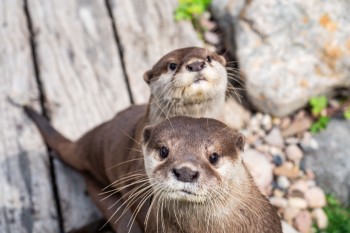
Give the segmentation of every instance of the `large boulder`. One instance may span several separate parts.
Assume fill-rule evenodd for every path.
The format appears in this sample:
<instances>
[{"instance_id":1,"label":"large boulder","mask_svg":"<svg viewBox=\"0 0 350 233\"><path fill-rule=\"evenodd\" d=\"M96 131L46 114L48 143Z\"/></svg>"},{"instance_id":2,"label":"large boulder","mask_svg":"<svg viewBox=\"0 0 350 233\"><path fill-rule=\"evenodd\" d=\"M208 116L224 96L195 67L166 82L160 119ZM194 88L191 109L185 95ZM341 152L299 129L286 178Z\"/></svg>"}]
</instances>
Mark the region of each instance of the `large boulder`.
<instances>
[{"instance_id":1,"label":"large boulder","mask_svg":"<svg viewBox=\"0 0 350 233\"><path fill-rule=\"evenodd\" d=\"M255 106L262 111L278 116L286 115L305 105L310 97L331 91L334 87L341 86L350 87L350 1L346 0L333 1L317 0L290 0L286 1L276 0L214 0L212 4L212 11L225 33L226 44L231 53L236 54L242 74L246 79L246 85L249 97Z\"/></svg>"},{"instance_id":2,"label":"large boulder","mask_svg":"<svg viewBox=\"0 0 350 233\"><path fill-rule=\"evenodd\" d=\"M321 187L328 193L333 193L344 202L350 202L350 121L335 119L331 121L326 130L314 136L319 145L319 149L306 151L305 162L306 168L312 169L316 175L316 180Z\"/></svg>"}]
</instances>

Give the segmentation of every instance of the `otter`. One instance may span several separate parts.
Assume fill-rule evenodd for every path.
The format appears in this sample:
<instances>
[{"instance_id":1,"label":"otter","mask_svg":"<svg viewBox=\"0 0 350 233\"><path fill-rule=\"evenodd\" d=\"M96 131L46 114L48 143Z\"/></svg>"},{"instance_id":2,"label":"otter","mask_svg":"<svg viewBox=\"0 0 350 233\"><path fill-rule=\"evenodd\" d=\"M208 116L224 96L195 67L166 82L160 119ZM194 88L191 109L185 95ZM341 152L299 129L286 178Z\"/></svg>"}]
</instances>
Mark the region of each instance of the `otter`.
<instances>
[{"instance_id":1,"label":"otter","mask_svg":"<svg viewBox=\"0 0 350 233\"><path fill-rule=\"evenodd\" d=\"M145 192L137 198L142 199L151 194L152 198L146 218L145 232L190 233L200 233L204 232L219 233L227 232L244 233L278 233L282 232L280 219L272 206L268 201L259 191L243 162L242 155L245 141L243 135L232 129L223 123L214 119L177 116L153 126L146 126L143 132L142 147L144 162L144 169L145 175L137 183L138 187L144 185L150 189L149 193Z\"/></svg>"},{"instance_id":2,"label":"otter","mask_svg":"<svg viewBox=\"0 0 350 233\"><path fill-rule=\"evenodd\" d=\"M228 232L265 232L282 233L280 219L270 203L259 191L243 163L242 156L244 145L244 136L217 120L205 118L195 118L180 116L170 118L155 125L149 125L141 129L132 126L143 117L141 109L134 106L118 114L116 118L97 127L83 136L77 142L72 142L62 136L39 114L27 107L26 111L39 126L44 137L50 146L58 152L62 160L82 172L87 172L99 182L112 188L102 194L111 195L115 193L122 193L123 202L111 203L103 211L108 212L110 207L118 207L111 216L118 216L117 222L121 219L125 220L124 228L113 228L127 232L144 232L148 233L161 232L177 233ZM118 133L118 128L129 135L139 134L138 141ZM106 164L117 164L118 169L105 170ZM94 179L88 178L87 183L91 192L91 183ZM128 145L140 150L127 150ZM79 161L79 166L70 162ZM67 157L77 157L76 161ZM123 218L124 214L128 215L127 219ZM97 195L98 189L93 194Z\"/></svg>"},{"instance_id":3,"label":"otter","mask_svg":"<svg viewBox=\"0 0 350 233\"><path fill-rule=\"evenodd\" d=\"M228 82L228 76L225 68L226 60L221 56L205 49L194 47L190 47L172 51L164 56L148 71L144 75L144 80L150 85L151 93L148 105L139 105L133 106L119 114L112 120L102 124L85 135L75 143L65 138L52 129L48 122L33 112L30 108L26 108L28 115L32 117L43 135L46 142L60 157L65 163L77 170L84 172L88 189L91 197L107 219L110 219L113 215L96 194L96 190L101 189L112 182L124 172L133 170L126 165L112 166L122 162L126 154L128 159L134 159L135 164L140 157L140 145L134 141L139 141L142 130L147 124L155 124L173 116L180 115L198 117L209 117L222 119L223 109ZM117 193L113 196L108 196L108 203L117 202L120 197ZM123 232L124 227L114 223L113 228ZM96 162L90 162L96 155ZM112 145L107 149L108 142Z\"/></svg>"}]
</instances>

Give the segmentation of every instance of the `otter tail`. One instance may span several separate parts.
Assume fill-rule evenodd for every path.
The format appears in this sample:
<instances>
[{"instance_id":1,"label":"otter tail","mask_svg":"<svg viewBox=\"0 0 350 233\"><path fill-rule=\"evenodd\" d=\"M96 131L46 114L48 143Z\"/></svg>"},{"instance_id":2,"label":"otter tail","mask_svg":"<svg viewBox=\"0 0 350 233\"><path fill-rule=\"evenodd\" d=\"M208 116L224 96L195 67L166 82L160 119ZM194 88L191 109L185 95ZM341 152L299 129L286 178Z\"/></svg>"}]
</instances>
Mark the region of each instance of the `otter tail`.
<instances>
[{"instance_id":1,"label":"otter tail","mask_svg":"<svg viewBox=\"0 0 350 233\"><path fill-rule=\"evenodd\" d=\"M77 159L77 153L75 153L75 143L66 138L50 125L49 121L45 117L41 115L29 106L23 106L24 110L29 117L31 118L38 128L44 140L50 148L56 152L58 158L68 165L78 170L83 169L79 165Z\"/></svg>"}]
</instances>

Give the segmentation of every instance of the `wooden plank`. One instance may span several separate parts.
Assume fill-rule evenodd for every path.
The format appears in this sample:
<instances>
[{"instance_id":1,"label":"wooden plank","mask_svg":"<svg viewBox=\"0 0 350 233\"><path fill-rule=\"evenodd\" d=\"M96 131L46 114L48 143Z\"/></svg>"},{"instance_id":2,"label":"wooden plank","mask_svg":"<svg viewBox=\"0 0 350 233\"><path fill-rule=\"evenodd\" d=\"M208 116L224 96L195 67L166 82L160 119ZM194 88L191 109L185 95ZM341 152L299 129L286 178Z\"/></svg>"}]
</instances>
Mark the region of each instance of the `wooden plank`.
<instances>
[{"instance_id":1,"label":"wooden plank","mask_svg":"<svg viewBox=\"0 0 350 233\"><path fill-rule=\"evenodd\" d=\"M39 233L54 232L59 232L57 216L50 178L49 162L46 148L37 132L35 127L25 115L21 108L17 107L11 103L8 98L23 103L31 102L40 110L38 99L39 94L35 77L30 45L28 28L22 0L1 0L0 5L0 109L0 232L9 233L28 233L35 232Z\"/></svg>"},{"instance_id":2,"label":"wooden plank","mask_svg":"<svg viewBox=\"0 0 350 233\"><path fill-rule=\"evenodd\" d=\"M164 55L172 50L189 46L202 46L203 44L198 38L191 24L187 21L175 22L174 15L178 0L168 0L164 1L154 0L110 0L113 16L122 48L126 71L129 81L133 97L136 103L143 103L148 101L149 95L149 89L147 85L143 80L143 76L144 72L151 68L153 64L159 60Z\"/></svg>"},{"instance_id":3,"label":"wooden plank","mask_svg":"<svg viewBox=\"0 0 350 233\"><path fill-rule=\"evenodd\" d=\"M117 45L114 38L112 24L104 1L88 0L53 1L41 0L28 0L29 12L32 18L34 30L36 34L35 38L40 75L43 85L51 120L54 126L71 139L75 139L92 127L110 118L117 112L131 104L121 66ZM56 161L55 163L65 231L77 228L97 218L98 214L95 207L84 192L85 186L81 177L67 167Z\"/></svg>"}]
</instances>

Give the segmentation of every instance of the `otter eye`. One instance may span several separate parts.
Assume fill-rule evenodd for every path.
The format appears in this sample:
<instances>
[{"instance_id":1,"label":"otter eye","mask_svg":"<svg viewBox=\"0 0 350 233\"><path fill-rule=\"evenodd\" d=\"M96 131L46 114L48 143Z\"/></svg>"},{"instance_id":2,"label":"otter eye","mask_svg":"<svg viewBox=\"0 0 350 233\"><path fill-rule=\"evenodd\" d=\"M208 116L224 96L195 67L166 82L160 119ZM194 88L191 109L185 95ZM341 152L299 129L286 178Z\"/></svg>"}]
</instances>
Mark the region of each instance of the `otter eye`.
<instances>
[{"instance_id":1,"label":"otter eye","mask_svg":"<svg viewBox=\"0 0 350 233\"><path fill-rule=\"evenodd\" d=\"M159 153L160 157L164 159L168 157L169 151L166 147L161 147Z\"/></svg>"},{"instance_id":2,"label":"otter eye","mask_svg":"<svg viewBox=\"0 0 350 233\"><path fill-rule=\"evenodd\" d=\"M170 63L169 65L169 69L173 71L176 70L177 66L178 65L174 63Z\"/></svg>"},{"instance_id":3,"label":"otter eye","mask_svg":"<svg viewBox=\"0 0 350 233\"><path fill-rule=\"evenodd\" d=\"M209 161L212 165L216 165L218 163L219 159L219 155L216 153L214 153L209 156Z\"/></svg>"},{"instance_id":4,"label":"otter eye","mask_svg":"<svg viewBox=\"0 0 350 233\"><path fill-rule=\"evenodd\" d=\"M212 61L212 57L208 55L206 58L206 62L207 61L210 63Z\"/></svg>"}]
</instances>

